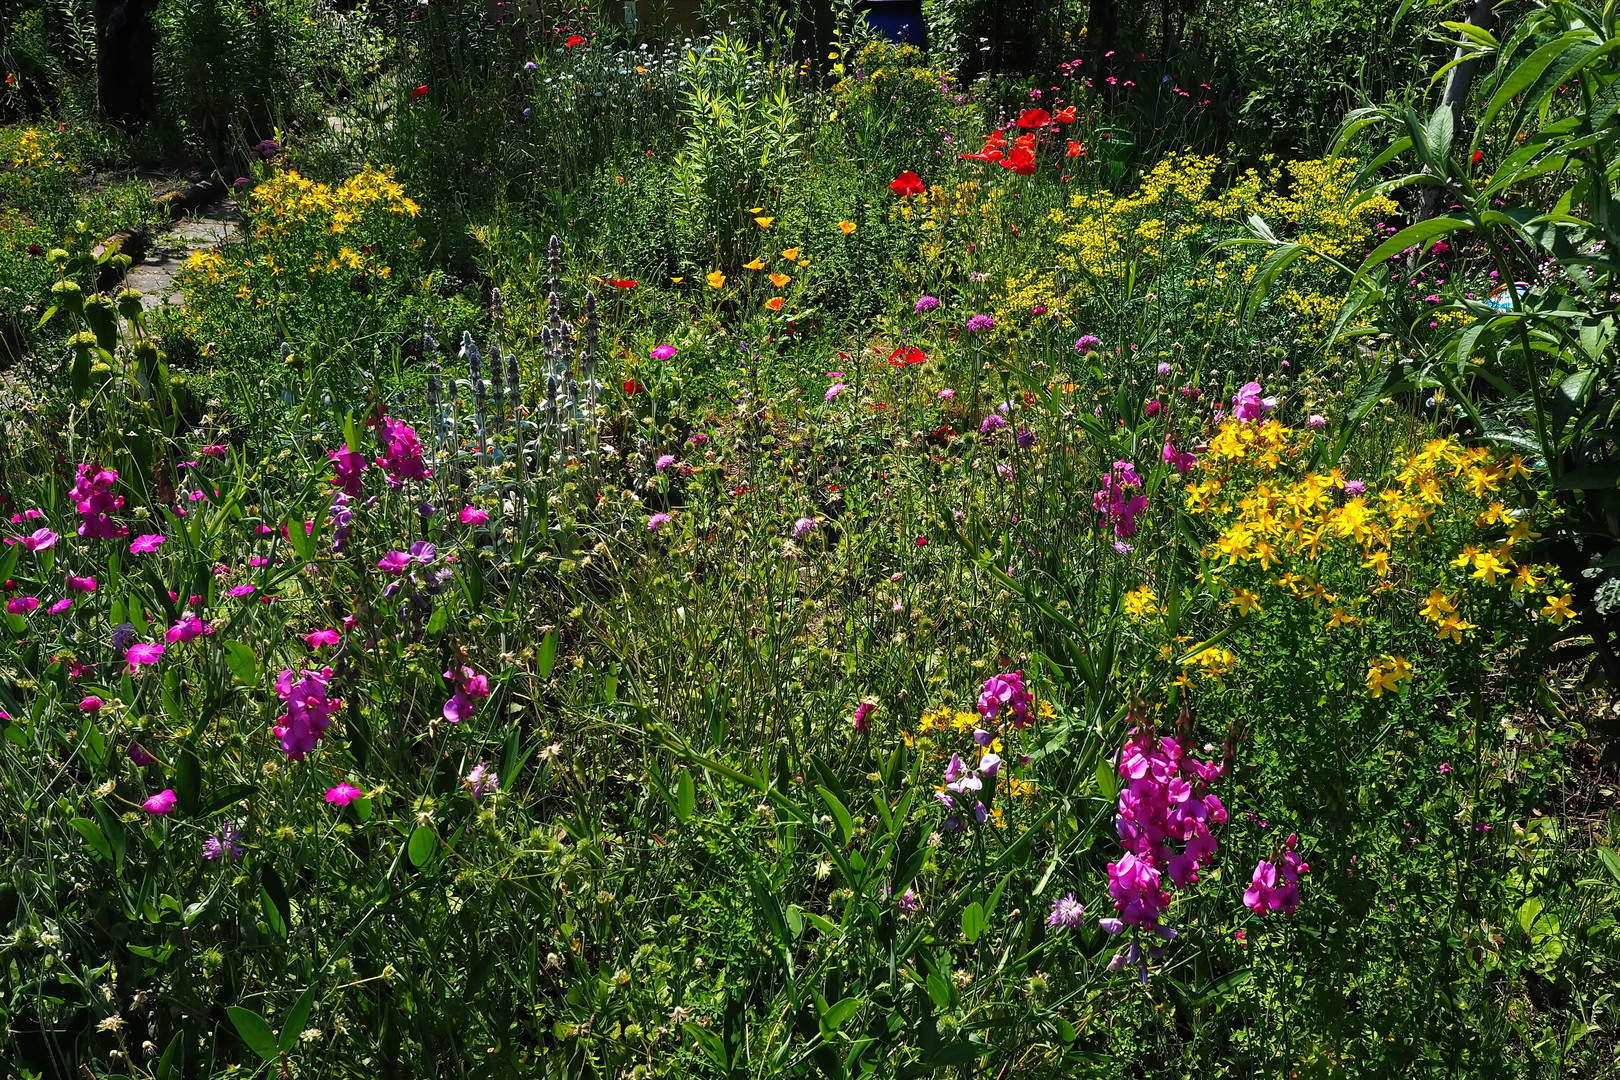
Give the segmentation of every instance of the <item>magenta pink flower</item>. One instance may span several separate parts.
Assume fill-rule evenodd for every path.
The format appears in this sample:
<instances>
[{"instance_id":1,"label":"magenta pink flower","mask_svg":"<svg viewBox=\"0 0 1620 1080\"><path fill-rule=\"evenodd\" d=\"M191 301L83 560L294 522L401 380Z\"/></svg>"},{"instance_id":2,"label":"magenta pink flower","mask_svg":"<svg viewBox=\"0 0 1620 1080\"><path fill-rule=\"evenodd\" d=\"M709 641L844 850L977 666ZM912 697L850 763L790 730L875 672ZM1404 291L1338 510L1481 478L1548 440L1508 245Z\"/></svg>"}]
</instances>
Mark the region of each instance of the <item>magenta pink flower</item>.
<instances>
[{"instance_id":1,"label":"magenta pink flower","mask_svg":"<svg viewBox=\"0 0 1620 1080\"><path fill-rule=\"evenodd\" d=\"M347 806L363 796L363 792L355 786L347 782L342 782L326 791L325 800L330 803L340 806Z\"/></svg>"},{"instance_id":2,"label":"magenta pink flower","mask_svg":"<svg viewBox=\"0 0 1620 1080\"><path fill-rule=\"evenodd\" d=\"M137 767L144 768L155 763L157 759L137 743L133 741L127 748L126 753L128 757Z\"/></svg>"},{"instance_id":3,"label":"magenta pink flower","mask_svg":"<svg viewBox=\"0 0 1620 1080\"><path fill-rule=\"evenodd\" d=\"M79 577L69 575L66 580L69 591L88 593L96 591L97 585L94 577Z\"/></svg>"},{"instance_id":4,"label":"magenta pink flower","mask_svg":"<svg viewBox=\"0 0 1620 1080\"><path fill-rule=\"evenodd\" d=\"M1197 465L1198 459L1192 452L1177 450L1170 436L1167 435L1162 457L1165 462L1170 465L1180 474L1184 474Z\"/></svg>"},{"instance_id":5,"label":"magenta pink flower","mask_svg":"<svg viewBox=\"0 0 1620 1080\"><path fill-rule=\"evenodd\" d=\"M673 347L662 344L653 348L650 352L652 358L660 360L667 360L671 358L677 353Z\"/></svg>"},{"instance_id":6,"label":"magenta pink flower","mask_svg":"<svg viewBox=\"0 0 1620 1080\"><path fill-rule=\"evenodd\" d=\"M489 513L485 510L466 505L459 513L459 520L464 524L472 526L478 526L486 524L490 519Z\"/></svg>"},{"instance_id":7,"label":"magenta pink flower","mask_svg":"<svg viewBox=\"0 0 1620 1080\"><path fill-rule=\"evenodd\" d=\"M86 713L98 713L104 706L104 701L96 695L88 695L82 699L79 704L79 708Z\"/></svg>"},{"instance_id":8,"label":"magenta pink flower","mask_svg":"<svg viewBox=\"0 0 1620 1080\"><path fill-rule=\"evenodd\" d=\"M868 718L877 706L870 702L861 702L858 706L854 718L854 730L858 733L864 733L868 728Z\"/></svg>"},{"instance_id":9,"label":"magenta pink flower","mask_svg":"<svg viewBox=\"0 0 1620 1080\"><path fill-rule=\"evenodd\" d=\"M659 457L655 464L656 471L661 472L676 462L676 457L672 454L664 454Z\"/></svg>"},{"instance_id":10,"label":"magenta pink flower","mask_svg":"<svg viewBox=\"0 0 1620 1080\"><path fill-rule=\"evenodd\" d=\"M1144 485L1129 461L1115 461L1110 473L1103 478L1103 488L1094 494L1094 509L1105 516L1119 539L1129 539L1137 530L1136 518L1146 508L1147 498L1139 493Z\"/></svg>"},{"instance_id":11,"label":"magenta pink flower","mask_svg":"<svg viewBox=\"0 0 1620 1080\"><path fill-rule=\"evenodd\" d=\"M250 596L256 591L256 587L251 584L242 584L233 587L227 591L227 595L234 598L242 598Z\"/></svg>"},{"instance_id":12,"label":"magenta pink flower","mask_svg":"<svg viewBox=\"0 0 1620 1080\"><path fill-rule=\"evenodd\" d=\"M276 681L276 693L286 706L273 730L290 761L301 762L330 727L330 717L341 705L341 699L327 697L327 692L332 675L331 667L323 667L320 671L306 670L299 674L290 669L283 670Z\"/></svg>"},{"instance_id":13,"label":"magenta pink flower","mask_svg":"<svg viewBox=\"0 0 1620 1080\"><path fill-rule=\"evenodd\" d=\"M455 691L443 707L442 713L445 719L452 723L459 723L475 715L477 701L488 697L490 693L487 677L474 671L470 666L463 665L458 669L446 670L444 678L452 680L456 685Z\"/></svg>"},{"instance_id":14,"label":"magenta pink flower","mask_svg":"<svg viewBox=\"0 0 1620 1080\"><path fill-rule=\"evenodd\" d=\"M204 456L210 457L223 456L229 452L229 446L225 444L212 444L201 447L199 452Z\"/></svg>"},{"instance_id":15,"label":"magenta pink flower","mask_svg":"<svg viewBox=\"0 0 1620 1080\"><path fill-rule=\"evenodd\" d=\"M131 543L129 549L132 554L155 552L162 543L166 542L166 537L156 534L146 534L138 537Z\"/></svg>"},{"instance_id":16,"label":"magenta pink flower","mask_svg":"<svg viewBox=\"0 0 1620 1080\"><path fill-rule=\"evenodd\" d=\"M1034 700L1022 683L1021 670L992 676L983 683L978 701L978 712L987 719L993 719L1006 707L1012 714L1015 727L1022 728L1030 722L1030 711Z\"/></svg>"},{"instance_id":17,"label":"magenta pink flower","mask_svg":"<svg viewBox=\"0 0 1620 1080\"><path fill-rule=\"evenodd\" d=\"M148 813L155 816L167 815L173 810L178 800L175 792L171 789L165 789L162 791L149 797L141 804L143 809Z\"/></svg>"},{"instance_id":18,"label":"magenta pink flower","mask_svg":"<svg viewBox=\"0 0 1620 1080\"><path fill-rule=\"evenodd\" d=\"M385 456L378 458L376 463L385 470L390 487L399 488L409 479L426 479L432 477L432 470L425 466L422 446L416 433L410 426L391 417L384 417L382 421L385 441Z\"/></svg>"},{"instance_id":19,"label":"magenta pink flower","mask_svg":"<svg viewBox=\"0 0 1620 1080\"><path fill-rule=\"evenodd\" d=\"M213 633L212 629L206 621L194 615L189 615L182 619L167 630L164 639L169 643L182 643L191 641L200 636Z\"/></svg>"},{"instance_id":20,"label":"magenta pink flower","mask_svg":"<svg viewBox=\"0 0 1620 1080\"><path fill-rule=\"evenodd\" d=\"M405 552L397 551L391 551L376 563L379 568L390 574L399 574L409 567L411 560L410 555Z\"/></svg>"},{"instance_id":21,"label":"magenta pink flower","mask_svg":"<svg viewBox=\"0 0 1620 1080\"><path fill-rule=\"evenodd\" d=\"M649 518L647 526L648 531L657 531L661 529L672 521L672 516L667 513L656 513Z\"/></svg>"},{"instance_id":22,"label":"magenta pink flower","mask_svg":"<svg viewBox=\"0 0 1620 1080\"><path fill-rule=\"evenodd\" d=\"M47 609L47 613L54 616L59 615L70 609L73 603L72 597L64 597L51 605Z\"/></svg>"},{"instance_id":23,"label":"magenta pink flower","mask_svg":"<svg viewBox=\"0 0 1620 1080\"><path fill-rule=\"evenodd\" d=\"M335 476L332 482L349 496L357 496L361 493L362 475L368 463L363 455L346 447L328 453L328 458L333 464Z\"/></svg>"},{"instance_id":24,"label":"magenta pink flower","mask_svg":"<svg viewBox=\"0 0 1620 1080\"><path fill-rule=\"evenodd\" d=\"M1244 895L1244 904L1258 914L1280 911L1287 915L1294 914L1300 901L1299 878L1310 872L1310 867L1296 853L1297 834L1290 834L1284 845L1277 863L1267 860L1259 860Z\"/></svg>"},{"instance_id":25,"label":"magenta pink flower","mask_svg":"<svg viewBox=\"0 0 1620 1080\"><path fill-rule=\"evenodd\" d=\"M324 646L336 646L341 640L341 635L338 630L330 628L318 629L304 636L305 643L312 649Z\"/></svg>"},{"instance_id":26,"label":"magenta pink flower","mask_svg":"<svg viewBox=\"0 0 1620 1080\"><path fill-rule=\"evenodd\" d=\"M47 550L54 546L60 538L58 534L48 528L40 528L30 535L22 537L20 542L26 551L33 552Z\"/></svg>"},{"instance_id":27,"label":"magenta pink flower","mask_svg":"<svg viewBox=\"0 0 1620 1080\"><path fill-rule=\"evenodd\" d=\"M113 521L109 515L123 508L125 501L122 496L114 496L111 492L119 477L115 470L101 469L89 463L78 465L76 484L69 492L82 519L77 534L88 539L103 539L127 536L129 529Z\"/></svg>"},{"instance_id":28,"label":"magenta pink flower","mask_svg":"<svg viewBox=\"0 0 1620 1080\"><path fill-rule=\"evenodd\" d=\"M31 612L40 606L40 601L34 596L18 596L7 601L6 610L8 614L19 615Z\"/></svg>"},{"instance_id":29,"label":"magenta pink flower","mask_svg":"<svg viewBox=\"0 0 1620 1080\"><path fill-rule=\"evenodd\" d=\"M1261 398L1261 385L1256 382L1250 382L1243 385L1234 397L1232 410L1235 418L1242 422L1249 422L1255 420L1276 407L1275 397Z\"/></svg>"},{"instance_id":30,"label":"magenta pink flower","mask_svg":"<svg viewBox=\"0 0 1620 1080\"><path fill-rule=\"evenodd\" d=\"M139 667L156 664L165 652L165 645L158 643L137 643L130 646L126 651L125 658L126 662L125 671L134 675Z\"/></svg>"}]
</instances>

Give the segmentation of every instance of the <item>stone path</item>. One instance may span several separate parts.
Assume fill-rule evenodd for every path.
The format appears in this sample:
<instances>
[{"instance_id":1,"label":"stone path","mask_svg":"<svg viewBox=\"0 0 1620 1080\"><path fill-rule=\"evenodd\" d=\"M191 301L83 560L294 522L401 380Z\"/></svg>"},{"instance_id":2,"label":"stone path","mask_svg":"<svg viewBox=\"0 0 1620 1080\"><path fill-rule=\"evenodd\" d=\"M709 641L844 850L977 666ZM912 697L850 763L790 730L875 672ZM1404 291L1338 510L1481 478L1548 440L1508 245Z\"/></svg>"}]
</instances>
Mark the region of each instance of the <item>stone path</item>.
<instances>
[{"instance_id":1,"label":"stone path","mask_svg":"<svg viewBox=\"0 0 1620 1080\"><path fill-rule=\"evenodd\" d=\"M241 216L235 200L227 198L199 208L179 220L172 228L153 236L146 259L132 265L127 274L124 284L143 293L143 306L149 311L165 304L179 305L184 301L174 282L192 251L219 246L240 234Z\"/></svg>"}]
</instances>

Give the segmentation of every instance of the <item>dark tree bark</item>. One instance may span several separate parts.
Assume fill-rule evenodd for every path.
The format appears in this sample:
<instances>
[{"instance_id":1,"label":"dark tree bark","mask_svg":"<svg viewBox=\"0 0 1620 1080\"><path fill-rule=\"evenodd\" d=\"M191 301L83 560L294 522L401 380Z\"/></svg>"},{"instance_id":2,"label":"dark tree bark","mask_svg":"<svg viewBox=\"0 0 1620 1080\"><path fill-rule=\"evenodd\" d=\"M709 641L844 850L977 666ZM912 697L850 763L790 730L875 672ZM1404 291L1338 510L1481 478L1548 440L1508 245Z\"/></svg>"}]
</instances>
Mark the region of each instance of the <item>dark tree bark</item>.
<instances>
[{"instance_id":1,"label":"dark tree bark","mask_svg":"<svg viewBox=\"0 0 1620 1080\"><path fill-rule=\"evenodd\" d=\"M150 115L155 99L154 72L155 33L150 16L158 0L96 0L98 104L104 117L121 122L138 122Z\"/></svg>"},{"instance_id":2,"label":"dark tree bark","mask_svg":"<svg viewBox=\"0 0 1620 1080\"><path fill-rule=\"evenodd\" d=\"M1464 109L1478 65L1477 59L1468 59L1451 68L1448 72L1441 99L1441 106L1451 109L1454 129L1461 132ZM1474 0L1469 6L1467 23L1489 31L1494 21L1494 0ZM1431 186L1425 190L1421 203L1421 219L1427 219L1435 215L1442 192L1439 187ZM1454 59L1464 56L1473 46L1464 37L1458 43Z\"/></svg>"},{"instance_id":3,"label":"dark tree bark","mask_svg":"<svg viewBox=\"0 0 1620 1080\"><path fill-rule=\"evenodd\" d=\"M1092 56L1094 62L1099 61L1107 52L1117 47L1118 21L1115 0L1090 0L1086 41L1087 50Z\"/></svg>"}]
</instances>

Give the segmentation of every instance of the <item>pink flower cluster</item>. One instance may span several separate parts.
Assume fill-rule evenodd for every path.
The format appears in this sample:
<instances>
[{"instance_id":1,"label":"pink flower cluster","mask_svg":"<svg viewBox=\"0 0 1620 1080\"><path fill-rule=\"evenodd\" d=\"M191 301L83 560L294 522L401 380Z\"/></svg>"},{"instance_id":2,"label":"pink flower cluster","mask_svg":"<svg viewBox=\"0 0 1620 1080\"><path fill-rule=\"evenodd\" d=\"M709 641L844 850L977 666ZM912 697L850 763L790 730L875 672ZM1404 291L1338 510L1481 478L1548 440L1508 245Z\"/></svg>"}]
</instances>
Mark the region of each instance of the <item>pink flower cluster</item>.
<instances>
[{"instance_id":1,"label":"pink flower cluster","mask_svg":"<svg viewBox=\"0 0 1620 1080\"><path fill-rule=\"evenodd\" d=\"M335 476L332 482L351 498L361 494L362 475L368 463L362 454L345 446L342 449L328 452L328 456L334 467Z\"/></svg>"},{"instance_id":2,"label":"pink flower cluster","mask_svg":"<svg viewBox=\"0 0 1620 1080\"><path fill-rule=\"evenodd\" d=\"M971 812L978 823L982 824L989 818L989 811L977 793L984 789L984 781L997 776L1003 760L995 753L985 753L976 768L969 768L959 754L953 754L944 774L945 785L942 790L936 791L935 797L951 814L946 823L946 828L953 832L957 831L963 826L956 799L972 800Z\"/></svg>"},{"instance_id":3,"label":"pink flower cluster","mask_svg":"<svg viewBox=\"0 0 1620 1080\"><path fill-rule=\"evenodd\" d=\"M1260 859L1253 873L1251 883L1244 895L1244 904L1259 915L1276 910L1292 916L1299 904L1299 877L1310 872L1310 868L1296 852L1297 834L1289 834L1277 863Z\"/></svg>"},{"instance_id":4,"label":"pink flower cluster","mask_svg":"<svg viewBox=\"0 0 1620 1080\"><path fill-rule=\"evenodd\" d=\"M477 701L488 697L490 693L487 677L477 673L469 666L463 665L458 669L446 670L444 677L455 682L456 690L443 707L443 717L451 723L458 723L475 715Z\"/></svg>"},{"instance_id":5,"label":"pink flower cluster","mask_svg":"<svg viewBox=\"0 0 1620 1080\"><path fill-rule=\"evenodd\" d=\"M432 470L425 466L422 446L416 433L412 427L391 417L382 417L385 443L385 456L377 459L376 463L386 471L389 486L398 489L409 479L426 479L432 476Z\"/></svg>"},{"instance_id":6,"label":"pink flower cluster","mask_svg":"<svg viewBox=\"0 0 1620 1080\"><path fill-rule=\"evenodd\" d=\"M1205 763L1184 754L1177 741L1137 727L1121 752L1119 771L1126 784L1119 794L1115 828L1127 853L1117 862L1108 864L1109 889L1119 920L1105 921L1104 928L1117 933L1121 923L1153 930L1171 895L1161 887L1163 876L1182 889L1196 882L1198 869L1210 863L1218 848L1208 823L1226 823L1228 811L1207 787L1225 771L1222 763ZM1179 853L1171 847L1174 841L1186 845Z\"/></svg>"},{"instance_id":7,"label":"pink flower cluster","mask_svg":"<svg viewBox=\"0 0 1620 1080\"><path fill-rule=\"evenodd\" d=\"M1233 414L1239 421L1250 422L1259 418L1276 407L1277 402L1275 397L1261 398L1261 385L1256 382L1250 382L1243 385L1238 391L1233 400Z\"/></svg>"},{"instance_id":8,"label":"pink flower cluster","mask_svg":"<svg viewBox=\"0 0 1620 1080\"><path fill-rule=\"evenodd\" d=\"M323 667L320 671L306 670L300 674L291 669L282 670L276 682L276 693L285 704L285 710L273 729L290 761L301 762L323 736L330 725L330 717L341 705L341 699L328 697L328 690L333 673L331 667Z\"/></svg>"},{"instance_id":9,"label":"pink flower cluster","mask_svg":"<svg viewBox=\"0 0 1620 1080\"><path fill-rule=\"evenodd\" d=\"M1177 449L1171 439L1167 434L1162 455L1163 461L1171 466L1179 474L1184 474L1196 466L1198 462L1197 456L1190 451Z\"/></svg>"},{"instance_id":10,"label":"pink flower cluster","mask_svg":"<svg viewBox=\"0 0 1620 1080\"><path fill-rule=\"evenodd\" d=\"M1131 462L1115 461L1110 473L1103 478L1103 488L1094 494L1094 509L1105 516L1112 526L1115 536L1126 540L1137 531L1136 517L1145 509L1147 502L1146 496L1139 493L1143 485Z\"/></svg>"},{"instance_id":11,"label":"pink flower cluster","mask_svg":"<svg viewBox=\"0 0 1620 1080\"><path fill-rule=\"evenodd\" d=\"M985 719L994 719L1004 707L1010 710L1014 726L1021 729L1029 724L1033 697L1023 686L1021 670L992 676L984 682L978 702L978 710Z\"/></svg>"},{"instance_id":12,"label":"pink flower cluster","mask_svg":"<svg viewBox=\"0 0 1620 1080\"><path fill-rule=\"evenodd\" d=\"M118 471L98 468L91 463L78 465L76 483L69 493L82 520L77 534L88 539L105 539L126 536L129 530L113 521L109 515L123 508L125 497L112 495L112 490L118 479Z\"/></svg>"}]
</instances>

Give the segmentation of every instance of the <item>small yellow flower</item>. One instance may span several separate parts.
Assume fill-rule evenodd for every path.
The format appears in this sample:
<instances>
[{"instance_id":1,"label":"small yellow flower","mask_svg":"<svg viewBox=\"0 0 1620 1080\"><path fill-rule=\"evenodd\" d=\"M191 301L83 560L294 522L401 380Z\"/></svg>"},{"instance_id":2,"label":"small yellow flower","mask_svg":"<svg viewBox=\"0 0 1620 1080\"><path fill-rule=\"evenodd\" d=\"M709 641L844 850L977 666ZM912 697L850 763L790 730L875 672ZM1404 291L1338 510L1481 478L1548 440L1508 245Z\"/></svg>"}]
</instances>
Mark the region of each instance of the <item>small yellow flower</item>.
<instances>
[{"instance_id":1,"label":"small yellow flower","mask_svg":"<svg viewBox=\"0 0 1620 1080\"><path fill-rule=\"evenodd\" d=\"M782 288L791 281L791 276L777 272L769 275L769 279L776 288Z\"/></svg>"},{"instance_id":2,"label":"small yellow flower","mask_svg":"<svg viewBox=\"0 0 1620 1080\"><path fill-rule=\"evenodd\" d=\"M1494 586L1497 582L1497 577L1508 572L1510 568L1502 563L1494 552L1485 551L1474 555L1474 563L1475 569L1471 577L1485 580L1487 584Z\"/></svg>"},{"instance_id":3,"label":"small yellow flower","mask_svg":"<svg viewBox=\"0 0 1620 1080\"><path fill-rule=\"evenodd\" d=\"M792 247L781 251L782 258L792 261L798 259L799 251L799 247Z\"/></svg>"},{"instance_id":4,"label":"small yellow flower","mask_svg":"<svg viewBox=\"0 0 1620 1080\"><path fill-rule=\"evenodd\" d=\"M839 227L842 232L847 235L854 232L857 227L855 223L847 220L844 220L839 223Z\"/></svg>"},{"instance_id":5,"label":"small yellow flower","mask_svg":"<svg viewBox=\"0 0 1620 1080\"><path fill-rule=\"evenodd\" d=\"M1233 598L1229 601L1228 606L1237 608L1241 617L1246 617L1253 611L1263 611L1258 599L1249 589L1235 589Z\"/></svg>"},{"instance_id":6,"label":"small yellow flower","mask_svg":"<svg viewBox=\"0 0 1620 1080\"><path fill-rule=\"evenodd\" d=\"M1565 593L1561 596L1547 595L1547 605L1540 609L1540 614L1551 618L1555 624L1560 626L1565 622L1577 616L1578 612L1572 607L1572 594Z\"/></svg>"},{"instance_id":7,"label":"small yellow flower","mask_svg":"<svg viewBox=\"0 0 1620 1080\"><path fill-rule=\"evenodd\" d=\"M769 228L775 217L764 216L754 217L754 220L762 229Z\"/></svg>"},{"instance_id":8,"label":"small yellow flower","mask_svg":"<svg viewBox=\"0 0 1620 1080\"><path fill-rule=\"evenodd\" d=\"M713 270L706 277L708 284L715 289L719 289L723 287L726 281L726 276L721 270Z\"/></svg>"},{"instance_id":9,"label":"small yellow flower","mask_svg":"<svg viewBox=\"0 0 1620 1080\"><path fill-rule=\"evenodd\" d=\"M757 206L752 208L748 212L752 215L762 214L765 208L761 206Z\"/></svg>"},{"instance_id":10,"label":"small yellow flower","mask_svg":"<svg viewBox=\"0 0 1620 1080\"><path fill-rule=\"evenodd\" d=\"M1463 634L1477 628L1476 625L1462 620L1459 614L1452 612L1439 624L1436 633L1437 640L1444 640L1449 637L1454 643L1462 644Z\"/></svg>"},{"instance_id":11,"label":"small yellow flower","mask_svg":"<svg viewBox=\"0 0 1620 1080\"><path fill-rule=\"evenodd\" d=\"M745 269L758 271L764 269L766 264L757 255L754 259L744 265Z\"/></svg>"},{"instance_id":12,"label":"small yellow flower","mask_svg":"<svg viewBox=\"0 0 1620 1080\"><path fill-rule=\"evenodd\" d=\"M1432 588L1424 604L1420 610L1420 614L1425 618L1436 623L1441 623L1446 615L1456 612L1456 596L1447 594L1438 588Z\"/></svg>"},{"instance_id":13,"label":"small yellow flower","mask_svg":"<svg viewBox=\"0 0 1620 1080\"><path fill-rule=\"evenodd\" d=\"M677 284L683 283L684 277L680 276L672 276L670 280L673 284Z\"/></svg>"},{"instance_id":14,"label":"small yellow flower","mask_svg":"<svg viewBox=\"0 0 1620 1080\"><path fill-rule=\"evenodd\" d=\"M1411 666L1403 657L1386 654L1380 658L1369 662L1369 667L1366 682L1369 695L1375 699L1380 697L1386 692L1398 692L1403 682L1409 682L1411 677Z\"/></svg>"}]
</instances>

